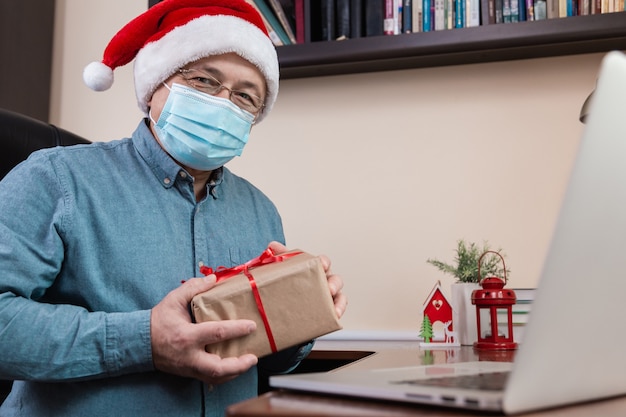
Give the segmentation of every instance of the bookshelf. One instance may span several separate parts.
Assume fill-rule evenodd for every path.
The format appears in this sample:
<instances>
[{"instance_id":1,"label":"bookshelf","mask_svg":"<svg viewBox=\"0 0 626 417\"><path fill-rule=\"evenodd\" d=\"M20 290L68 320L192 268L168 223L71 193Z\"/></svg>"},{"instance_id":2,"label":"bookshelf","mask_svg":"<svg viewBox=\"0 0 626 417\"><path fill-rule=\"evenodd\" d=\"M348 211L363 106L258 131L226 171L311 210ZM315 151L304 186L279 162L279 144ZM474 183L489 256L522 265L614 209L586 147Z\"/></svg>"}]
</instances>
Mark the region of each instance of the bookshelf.
<instances>
[{"instance_id":1,"label":"bookshelf","mask_svg":"<svg viewBox=\"0 0 626 417\"><path fill-rule=\"evenodd\" d=\"M340 41L318 42L281 46L277 48L281 70L281 79L298 78L416 68L489 62L603 52L615 49L626 50L626 12L613 13L482 26L429 32L360 38Z\"/></svg>"}]
</instances>

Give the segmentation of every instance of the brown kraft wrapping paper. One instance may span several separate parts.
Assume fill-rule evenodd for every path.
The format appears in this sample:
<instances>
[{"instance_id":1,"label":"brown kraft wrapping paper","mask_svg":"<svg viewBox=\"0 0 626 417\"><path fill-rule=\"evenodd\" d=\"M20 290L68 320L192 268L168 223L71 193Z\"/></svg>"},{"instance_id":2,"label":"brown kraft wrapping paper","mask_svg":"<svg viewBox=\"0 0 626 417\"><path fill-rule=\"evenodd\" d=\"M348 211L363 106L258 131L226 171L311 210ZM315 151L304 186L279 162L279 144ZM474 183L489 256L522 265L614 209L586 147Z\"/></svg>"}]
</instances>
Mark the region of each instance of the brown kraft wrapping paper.
<instances>
[{"instance_id":1,"label":"brown kraft wrapping paper","mask_svg":"<svg viewBox=\"0 0 626 417\"><path fill-rule=\"evenodd\" d=\"M325 334L341 329L327 283L327 278L320 259L302 251L292 251L293 256L280 261L249 268L249 273L254 279L276 347L277 351L312 340ZM196 322L214 321L236 319L249 319L255 321L257 326L256 331L246 336L207 346L206 350L221 357L235 357L249 352L261 358L273 352L248 276L244 272L224 279L208 291L195 296L191 303L192 311Z\"/></svg>"}]
</instances>

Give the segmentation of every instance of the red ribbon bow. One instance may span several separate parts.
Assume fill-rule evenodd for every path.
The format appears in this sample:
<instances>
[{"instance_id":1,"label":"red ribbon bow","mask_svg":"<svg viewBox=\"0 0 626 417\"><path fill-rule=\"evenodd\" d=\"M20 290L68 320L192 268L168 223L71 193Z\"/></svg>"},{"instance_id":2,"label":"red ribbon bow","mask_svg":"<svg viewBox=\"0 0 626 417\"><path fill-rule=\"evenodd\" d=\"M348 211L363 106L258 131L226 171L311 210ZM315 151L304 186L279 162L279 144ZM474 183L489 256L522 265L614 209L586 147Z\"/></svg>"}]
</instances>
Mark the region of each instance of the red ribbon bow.
<instances>
[{"instance_id":1,"label":"red ribbon bow","mask_svg":"<svg viewBox=\"0 0 626 417\"><path fill-rule=\"evenodd\" d=\"M264 325L270 346L273 353L277 352L276 344L267 315L264 308L256 282L253 276L250 272L250 269L261 266L277 262L281 262L286 259L302 253L303 252L292 252L276 256L271 248L267 248L260 256L240 265L230 268L226 268L222 266L218 267L215 271L210 267L202 266L199 271L205 275L215 274L218 282L232 277L242 273L246 275L249 281L253 295L255 299L258 310Z\"/></svg>"}]
</instances>

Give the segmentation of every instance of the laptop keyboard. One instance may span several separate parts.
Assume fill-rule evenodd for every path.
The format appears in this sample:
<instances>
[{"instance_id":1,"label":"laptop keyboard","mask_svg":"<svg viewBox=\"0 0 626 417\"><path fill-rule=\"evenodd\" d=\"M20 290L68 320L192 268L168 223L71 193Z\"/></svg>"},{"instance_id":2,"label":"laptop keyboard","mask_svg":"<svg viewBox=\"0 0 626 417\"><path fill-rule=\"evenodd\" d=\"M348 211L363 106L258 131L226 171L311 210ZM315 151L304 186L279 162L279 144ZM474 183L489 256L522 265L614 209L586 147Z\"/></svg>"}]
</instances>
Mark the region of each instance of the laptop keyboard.
<instances>
[{"instance_id":1,"label":"laptop keyboard","mask_svg":"<svg viewBox=\"0 0 626 417\"><path fill-rule=\"evenodd\" d=\"M420 379L397 381L394 383L401 384L427 386L442 387L469 389L476 389L486 391L500 391L504 389L510 372L490 372L467 375L459 375L447 377Z\"/></svg>"}]
</instances>

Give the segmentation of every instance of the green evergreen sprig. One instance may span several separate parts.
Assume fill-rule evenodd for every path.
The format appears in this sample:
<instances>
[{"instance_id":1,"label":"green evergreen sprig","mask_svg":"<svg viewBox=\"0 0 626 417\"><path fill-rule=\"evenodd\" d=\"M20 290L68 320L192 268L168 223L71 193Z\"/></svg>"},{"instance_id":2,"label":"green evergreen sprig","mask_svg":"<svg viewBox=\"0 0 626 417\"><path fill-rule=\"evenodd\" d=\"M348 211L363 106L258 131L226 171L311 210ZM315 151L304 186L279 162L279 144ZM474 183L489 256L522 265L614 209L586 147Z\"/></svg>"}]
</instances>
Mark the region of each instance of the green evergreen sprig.
<instances>
[{"instance_id":1,"label":"green evergreen sprig","mask_svg":"<svg viewBox=\"0 0 626 417\"><path fill-rule=\"evenodd\" d=\"M449 274L455 277L458 282L469 283L478 283L487 276L496 276L505 279L504 270L502 266L502 260L494 254L488 254L483 257L482 264L480 269L481 277L478 276L478 259L486 252L491 250L489 245L485 240L482 247L473 242L467 243L462 239L457 242L456 256L455 259L456 264L451 264L435 259L428 259L427 262L438 268L442 272ZM506 272L507 280L511 270L507 268ZM502 249L495 251L504 257L506 256L501 253Z\"/></svg>"}]
</instances>

